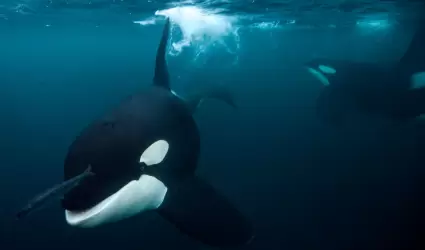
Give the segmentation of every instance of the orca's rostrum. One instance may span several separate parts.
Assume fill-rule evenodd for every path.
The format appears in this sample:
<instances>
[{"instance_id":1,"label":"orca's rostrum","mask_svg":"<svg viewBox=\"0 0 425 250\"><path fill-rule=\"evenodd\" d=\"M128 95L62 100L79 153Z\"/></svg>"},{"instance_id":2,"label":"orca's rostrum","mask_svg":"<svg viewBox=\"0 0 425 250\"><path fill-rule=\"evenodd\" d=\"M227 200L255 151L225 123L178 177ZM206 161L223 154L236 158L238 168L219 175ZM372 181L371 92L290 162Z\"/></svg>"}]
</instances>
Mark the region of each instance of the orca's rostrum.
<instances>
[{"instance_id":1,"label":"orca's rostrum","mask_svg":"<svg viewBox=\"0 0 425 250\"><path fill-rule=\"evenodd\" d=\"M225 197L221 195L209 184L195 175L200 149L200 135L192 114L203 98L216 98L233 105L232 101L226 93L217 89L187 100L178 97L170 88L169 77L166 61L166 51L170 27L170 22L167 18L157 53L153 84L124 100L120 105L100 119L96 120L83 130L70 146L64 165L64 177L65 181L81 173L90 165L95 176L83 182L65 195L62 201L67 223L72 226L81 227L95 227L129 218L146 211L155 210L163 217L189 236L211 246L233 246L245 244L253 238L251 225L246 219Z\"/></svg>"}]
</instances>

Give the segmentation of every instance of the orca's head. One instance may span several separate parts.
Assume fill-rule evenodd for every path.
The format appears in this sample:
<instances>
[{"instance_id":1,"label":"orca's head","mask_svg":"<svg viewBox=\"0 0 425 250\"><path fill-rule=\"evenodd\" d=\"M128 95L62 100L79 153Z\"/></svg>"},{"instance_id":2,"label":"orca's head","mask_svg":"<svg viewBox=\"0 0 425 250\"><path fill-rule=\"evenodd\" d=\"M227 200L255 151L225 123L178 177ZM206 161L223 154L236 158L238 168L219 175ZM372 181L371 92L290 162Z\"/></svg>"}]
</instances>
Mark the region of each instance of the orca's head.
<instances>
[{"instance_id":1,"label":"orca's head","mask_svg":"<svg viewBox=\"0 0 425 250\"><path fill-rule=\"evenodd\" d=\"M324 86L329 86L331 82L331 79L336 75L337 71L332 60L320 59L315 59L310 61L309 61L304 65L309 73L316 79Z\"/></svg>"},{"instance_id":2,"label":"orca's head","mask_svg":"<svg viewBox=\"0 0 425 250\"><path fill-rule=\"evenodd\" d=\"M184 103L167 90L154 87L146 90L136 97L131 98L105 117L94 122L83 130L70 146L64 164L64 179L68 180L82 173L91 164L94 176L84 180L66 194L62 201L62 206L65 210L66 220L71 226L82 227L94 227L124 219L148 210L157 209L162 203L169 187L170 182L177 176L193 173L196 169L200 145L199 133L196 124Z\"/></svg>"},{"instance_id":3,"label":"orca's head","mask_svg":"<svg viewBox=\"0 0 425 250\"><path fill-rule=\"evenodd\" d=\"M121 166L116 159L123 155L117 154L108 159L111 165L104 161L102 167L97 163L92 164L92 170L94 174L90 179L83 180L78 186L65 195L62 204L65 209L65 215L67 223L72 226L81 227L94 227L128 218L141 212L158 208L162 203L167 192L167 188L165 184L156 177L146 173L150 169L158 168L166 158L169 150L169 143L165 140L156 140L139 153L138 161L132 166L127 163L121 162ZM72 160L65 164L75 164Z\"/></svg>"}]
</instances>

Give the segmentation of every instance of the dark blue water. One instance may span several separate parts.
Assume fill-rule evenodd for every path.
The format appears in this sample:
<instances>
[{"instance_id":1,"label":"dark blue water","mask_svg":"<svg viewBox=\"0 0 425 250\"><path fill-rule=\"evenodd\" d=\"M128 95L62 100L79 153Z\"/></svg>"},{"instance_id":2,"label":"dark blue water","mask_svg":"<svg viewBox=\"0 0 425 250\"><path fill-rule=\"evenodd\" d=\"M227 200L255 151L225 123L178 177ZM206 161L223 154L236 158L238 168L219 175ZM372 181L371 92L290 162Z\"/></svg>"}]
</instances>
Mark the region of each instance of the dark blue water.
<instances>
[{"instance_id":1,"label":"dark blue water","mask_svg":"<svg viewBox=\"0 0 425 250\"><path fill-rule=\"evenodd\" d=\"M210 3L209 8L224 7L223 13L264 14L266 8L274 10L256 21L243 20L238 23L238 49L231 53L223 47L210 46L204 54L197 58L200 43L187 47L177 56L168 55L172 86L175 91L184 96L211 84L224 84L235 93L238 108L234 109L214 100L204 102L195 115L201 136L201 155L197 174L206 178L250 219L255 229L256 239L245 249L421 249L424 222L423 212L424 146L418 124L395 124L379 118L366 116L354 119L344 128L335 130L324 125L317 119L314 105L321 86L302 68L302 63L316 56L389 64L395 62L403 54L416 26L417 16L406 14L387 29L359 30L353 10L372 9L371 5L339 5L301 6L266 2L252 5L240 3L228 4ZM1 3L0 24L0 156L1 164L0 187L0 249L199 249L208 248L182 234L172 225L153 212L111 225L89 230L71 228L65 223L63 211L57 203L21 221L15 221L13 215L30 197L63 180L63 162L69 145L82 128L143 86L151 85L156 48L162 26L161 20L150 26L142 26L131 22L150 17L155 10L165 9L165 2L151 5L128 1L118 5L99 1L98 7L89 9L86 2L69 1L75 5L66 7L63 1L24 1L26 15L14 11L18 1ZM278 15L281 22L297 17L297 27L280 26L273 29L254 29L254 23L273 22ZM392 7L384 13L394 14L394 9L410 10L417 6L388 1ZM329 16L322 12L329 9L348 15ZM382 6L377 3L374 7L380 15ZM139 17L127 17L128 12L137 13ZM179 34L177 29L172 41L177 42ZM230 41L228 47L236 46Z\"/></svg>"}]
</instances>

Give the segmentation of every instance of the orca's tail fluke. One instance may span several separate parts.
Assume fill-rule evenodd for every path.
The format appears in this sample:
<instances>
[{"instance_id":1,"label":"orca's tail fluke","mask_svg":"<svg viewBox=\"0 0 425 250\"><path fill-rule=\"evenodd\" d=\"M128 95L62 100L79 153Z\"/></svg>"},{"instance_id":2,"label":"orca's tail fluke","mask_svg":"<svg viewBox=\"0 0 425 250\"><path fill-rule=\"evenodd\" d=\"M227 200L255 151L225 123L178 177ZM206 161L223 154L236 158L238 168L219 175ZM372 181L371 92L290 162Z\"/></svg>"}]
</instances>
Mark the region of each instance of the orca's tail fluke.
<instances>
[{"instance_id":1,"label":"orca's tail fluke","mask_svg":"<svg viewBox=\"0 0 425 250\"><path fill-rule=\"evenodd\" d=\"M222 101L228 105L234 108L238 107L236 105L234 96L232 92L227 88L221 85L217 85L204 91L198 93L187 98L187 103L192 113L194 113L202 102L206 99L214 99Z\"/></svg>"},{"instance_id":2,"label":"orca's tail fluke","mask_svg":"<svg viewBox=\"0 0 425 250\"><path fill-rule=\"evenodd\" d=\"M249 244L253 238L253 231L250 223L226 198L222 196L210 185L194 175L183 180L175 186L170 187L163 202L158 211L161 216L176 226L181 231L190 237L195 239L205 244L215 247L234 247Z\"/></svg>"},{"instance_id":3,"label":"orca's tail fluke","mask_svg":"<svg viewBox=\"0 0 425 250\"><path fill-rule=\"evenodd\" d=\"M154 80L153 78L154 85L162 87L168 89L170 89L170 84L168 68L166 60L166 53L170 30L170 21L168 17L167 16L166 22L163 29L162 35L157 51L155 65Z\"/></svg>"}]
</instances>

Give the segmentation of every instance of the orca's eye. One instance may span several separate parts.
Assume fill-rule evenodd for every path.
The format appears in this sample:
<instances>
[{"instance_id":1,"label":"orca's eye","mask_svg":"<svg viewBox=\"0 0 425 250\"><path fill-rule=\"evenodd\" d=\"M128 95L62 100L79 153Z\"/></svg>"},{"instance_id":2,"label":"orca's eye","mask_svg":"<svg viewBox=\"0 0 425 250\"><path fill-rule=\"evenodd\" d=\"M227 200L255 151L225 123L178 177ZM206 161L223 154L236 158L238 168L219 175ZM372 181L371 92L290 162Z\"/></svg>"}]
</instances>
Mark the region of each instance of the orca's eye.
<instances>
[{"instance_id":1,"label":"orca's eye","mask_svg":"<svg viewBox=\"0 0 425 250\"><path fill-rule=\"evenodd\" d=\"M145 163L140 163L139 166L140 164L140 169L143 173L144 172L146 168L146 164Z\"/></svg>"}]
</instances>

